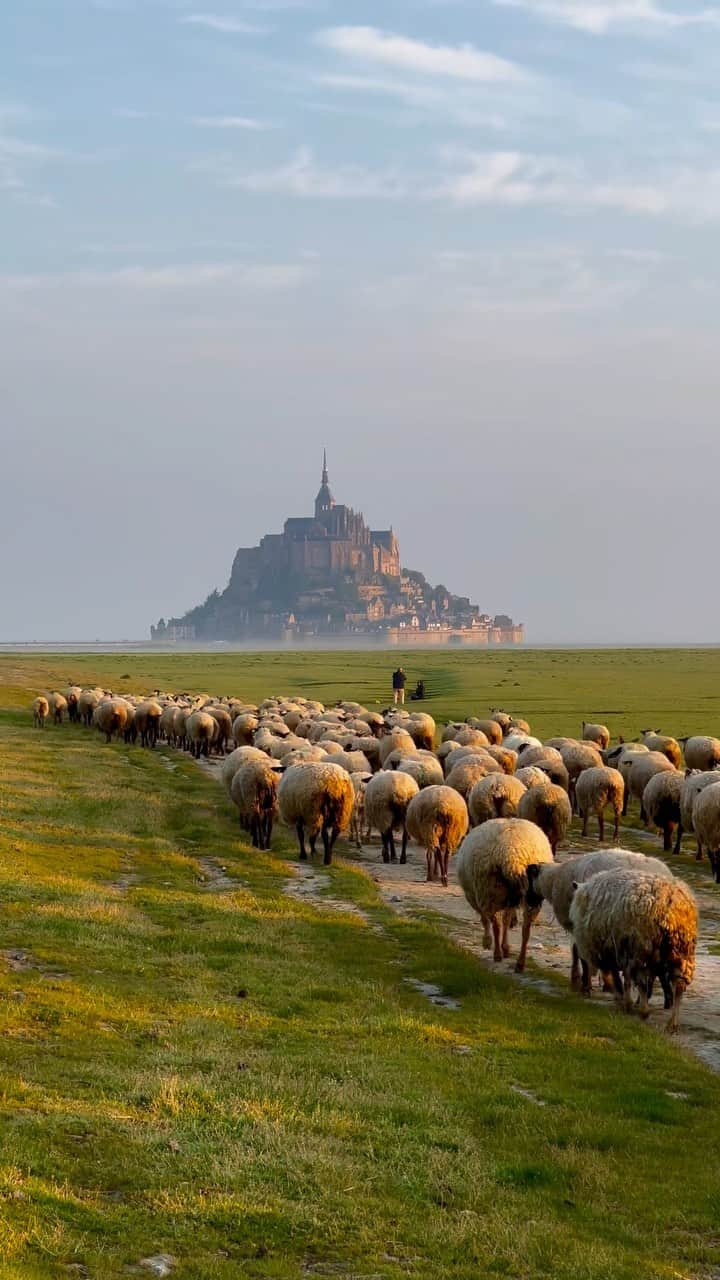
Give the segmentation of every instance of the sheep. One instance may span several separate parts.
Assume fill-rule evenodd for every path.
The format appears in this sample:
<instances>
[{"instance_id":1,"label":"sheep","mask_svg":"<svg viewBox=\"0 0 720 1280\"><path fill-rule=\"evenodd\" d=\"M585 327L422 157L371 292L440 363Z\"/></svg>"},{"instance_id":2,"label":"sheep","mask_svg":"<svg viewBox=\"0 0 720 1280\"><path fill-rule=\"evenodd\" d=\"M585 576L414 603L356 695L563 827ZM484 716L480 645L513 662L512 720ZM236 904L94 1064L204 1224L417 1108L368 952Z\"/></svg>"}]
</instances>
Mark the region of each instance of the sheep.
<instances>
[{"instance_id":1,"label":"sheep","mask_svg":"<svg viewBox=\"0 0 720 1280\"><path fill-rule=\"evenodd\" d=\"M350 836L355 842L357 848L362 849L362 840L365 829L365 795L368 782L374 775L370 772L361 773L351 773L350 777L354 792L354 801L350 827Z\"/></svg>"},{"instance_id":2,"label":"sheep","mask_svg":"<svg viewBox=\"0 0 720 1280\"><path fill-rule=\"evenodd\" d=\"M408 805L419 792L418 784L410 774L403 771L384 771L374 775L368 783L365 792L365 816L368 829L373 828L380 832L382 842L383 862L396 862L396 853L393 833L397 830L402 830L401 864L406 864L407 834L406 819Z\"/></svg>"},{"instance_id":3,"label":"sheep","mask_svg":"<svg viewBox=\"0 0 720 1280\"><path fill-rule=\"evenodd\" d=\"M344 768L349 774L358 773L370 773L371 771L369 762L363 752L359 751L346 752L342 751L332 755L332 763Z\"/></svg>"},{"instance_id":4,"label":"sheep","mask_svg":"<svg viewBox=\"0 0 720 1280\"><path fill-rule=\"evenodd\" d=\"M224 754L230 742L234 741L232 733L233 722L229 713L224 707L213 705L206 708L209 714L211 714L218 724L218 732L215 744L219 753Z\"/></svg>"},{"instance_id":5,"label":"sheep","mask_svg":"<svg viewBox=\"0 0 720 1280\"><path fill-rule=\"evenodd\" d=\"M691 772L686 774L684 779L680 802L680 819L683 832L696 834L694 822L694 807L697 796L709 786L720 783L720 769L707 772ZM698 839L697 846L696 860L702 860L702 847Z\"/></svg>"},{"instance_id":6,"label":"sheep","mask_svg":"<svg viewBox=\"0 0 720 1280\"><path fill-rule=\"evenodd\" d=\"M714 878L720 885L720 791L715 786L709 785L697 795L693 808L693 822L699 849L706 850Z\"/></svg>"},{"instance_id":7,"label":"sheep","mask_svg":"<svg viewBox=\"0 0 720 1280\"><path fill-rule=\"evenodd\" d=\"M79 686L71 685L65 690L65 696L67 702L68 716L71 723L75 723L79 720L78 701L83 689Z\"/></svg>"},{"instance_id":8,"label":"sheep","mask_svg":"<svg viewBox=\"0 0 720 1280\"><path fill-rule=\"evenodd\" d=\"M86 727L90 727L93 721L93 716L100 700L100 693L95 689L83 689L78 699L78 713L81 720Z\"/></svg>"},{"instance_id":9,"label":"sheep","mask_svg":"<svg viewBox=\"0 0 720 1280\"><path fill-rule=\"evenodd\" d=\"M187 720L192 713L190 707L177 707L173 716L173 733L175 745L183 751L187 743Z\"/></svg>"},{"instance_id":10,"label":"sheep","mask_svg":"<svg viewBox=\"0 0 720 1280\"><path fill-rule=\"evenodd\" d=\"M379 746L380 763L384 766L388 756L395 751L402 750L404 756L413 755L417 749L415 742L406 730L399 728L393 728L390 733L380 739Z\"/></svg>"},{"instance_id":11,"label":"sheep","mask_svg":"<svg viewBox=\"0 0 720 1280\"><path fill-rule=\"evenodd\" d=\"M501 746L503 736L502 729L496 720L485 718L467 717L467 723L469 727L483 732L491 745Z\"/></svg>"},{"instance_id":12,"label":"sheep","mask_svg":"<svg viewBox=\"0 0 720 1280\"><path fill-rule=\"evenodd\" d=\"M246 759L234 774L230 786L230 795L239 812L241 825L250 832L253 847L263 850L270 850L273 822L277 813L278 769L266 758L261 760L255 759Z\"/></svg>"},{"instance_id":13,"label":"sheep","mask_svg":"<svg viewBox=\"0 0 720 1280\"><path fill-rule=\"evenodd\" d=\"M579 813L582 819L582 836L587 837L589 819L592 813L598 818L598 837L601 844L604 839L604 815L607 807L612 806L614 817L614 841L618 842L620 818L624 802L625 783L620 772L605 765L584 770L579 776L576 783L576 798Z\"/></svg>"},{"instance_id":14,"label":"sheep","mask_svg":"<svg viewBox=\"0 0 720 1280\"><path fill-rule=\"evenodd\" d=\"M548 784L548 775L540 768L536 766L529 766L518 769L514 777L527 789L534 786L543 786Z\"/></svg>"},{"instance_id":15,"label":"sheep","mask_svg":"<svg viewBox=\"0 0 720 1280\"><path fill-rule=\"evenodd\" d=\"M427 870L427 880L432 881L439 870L442 885L447 887L449 858L456 850L468 830L468 812L464 799L449 785L430 786L419 792L408 804L406 824L408 832L426 850Z\"/></svg>"},{"instance_id":16,"label":"sheep","mask_svg":"<svg viewBox=\"0 0 720 1280\"><path fill-rule=\"evenodd\" d=\"M46 720L49 714L49 702L47 698L41 695L35 698L32 705L33 717L33 727L44 728Z\"/></svg>"},{"instance_id":17,"label":"sheep","mask_svg":"<svg viewBox=\"0 0 720 1280\"><path fill-rule=\"evenodd\" d=\"M237 746L252 745L254 732L259 728L259 722L256 716L252 713L244 713L239 715L233 720L232 727L232 736Z\"/></svg>"},{"instance_id":18,"label":"sheep","mask_svg":"<svg viewBox=\"0 0 720 1280\"><path fill-rule=\"evenodd\" d=\"M550 783L563 789L568 795L570 784L568 772L561 760L559 764L555 764L554 762L542 761L531 767L534 769L538 769L545 774Z\"/></svg>"},{"instance_id":19,"label":"sheep","mask_svg":"<svg viewBox=\"0 0 720 1280\"><path fill-rule=\"evenodd\" d=\"M454 741L457 734L467 727L467 722L448 722L444 727L441 734L441 745L449 741Z\"/></svg>"},{"instance_id":20,"label":"sheep","mask_svg":"<svg viewBox=\"0 0 720 1280\"><path fill-rule=\"evenodd\" d=\"M454 741L461 746L486 747L490 745L489 740L485 734L480 730L466 726L456 733Z\"/></svg>"},{"instance_id":21,"label":"sheep","mask_svg":"<svg viewBox=\"0 0 720 1280\"><path fill-rule=\"evenodd\" d=\"M432 756L419 753L417 756L401 759L397 766L397 771L405 772L415 779L420 789L435 785L442 785L445 781L441 765L438 760Z\"/></svg>"},{"instance_id":22,"label":"sheep","mask_svg":"<svg viewBox=\"0 0 720 1280\"><path fill-rule=\"evenodd\" d=\"M501 773L489 775L481 779L472 787L467 800L471 826L475 827L494 818L508 818L516 816L518 805L526 789L523 783L515 777Z\"/></svg>"},{"instance_id":23,"label":"sheep","mask_svg":"<svg viewBox=\"0 0 720 1280\"><path fill-rule=\"evenodd\" d=\"M436 726L435 721L429 714L417 712L412 714L407 723L407 730L418 748L432 751L434 744Z\"/></svg>"},{"instance_id":24,"label":"sheep","mask_svg":"<svg viewBox=\"0 0 720 1280\"><path fill-rule=\"evenodd\" d=\"M135 744L137 739L136 712L136 706L126 701L127 716L123 733L123 739L125 743L131 744Z\"/></svg>"},{"instance_id":25,"label":"sheep","mask_svg":"<svg viewBox=\"0 0 720 1280\"><path fill-rule=\"evenodd\" d=\"M165 738L168 743L174 745L174 718L177 707L177 703L169 702L163 707L160 719L159 730L160 736Z\"/></svg>"},{"instance_id":26,"label":"sheep","mask_svg":"<svg viewBox=\"0 0 720 1280\"><path fill-rule=\"evenodd\" d=\"M465 800L477 781L491 773L502 774L498 763L489 758L478 755L472 755L466 757L453 767L446 777L446 785L458 793Z\"/></svg>"},{"instance_id":27,"label":"sheep","mask_svg":"<svg viewBox=\"0 0 720 1280\"><path fill-rule=\"evenodd\" d=\"M677 827L677 836L675 848L675 855L680 853L683 832L680 807L685 776L676 770L657 772L649 781L643 792L642 803L648 822L663 832L663 848L665 852L671 851L673 830Z\"/></svg>"},{"instance_id":28,"label":"sheep","mask_svg":"<svg viewBox=\"0 0 720 1280\"><path fill-rule=\"evenodd\" d=\"M672 879L672 873L662 861L642 854L616 848L596 851L572 857L560 864L545 864L528 868L528 876L534 892L550 903L557 921L566 932L571 932L570 908L576 888L600 872L615 869L630 869L657 876ZM578 987L580 978L580 967L577 949L573 942L570 980L571 986Z\"/></svg>"},{"instance_id":29,"label":"sheep","mask_svg":"<svg viewBox=\"0 0 720 1280\"><path fill-rule=\"evenodd\" d=\"M483 749L485 754L489 756L499 764L502 771L508 774L514 774L518 765L519 757L518 753L504 745L491 745Z\"/></svg>"},{"instance_id":30,"label":"sheep","mask_svg":"<svg viewBox=\"0 0 720 1280\"><path fill-rule=\"evenodd\" d=\"M52 691L48 696L49 710L52 715L55 724L62 724L64 715L68 712L68 704L66 698L60 693L56 691Z\"/></svg>"},{"instance_id":31,"label":"sheep","mask_svg":"<svg viewBox=\"0 0 720 1280\"><path fill-rule=\"evenodd\" d=\"M658 772L674 770L674 766L662 752L651 751L645 754L628 756L629 763L622 761L620 771L626 780L626 792L640 800L640 817L643 822L647 821L642 799L645 788L652 777ZM626 801L625 811L628 809Z\"/></svg>"},{"instance_id":32,"label":"sheep","mask_svg":"<svg viewBox=\"0 0 720 1280\"><path fill-rule=\"evenodd\" d=\"M494 720L500 727L503 734L509 729L512 722L512 717L507 713L499 709L493 709L490 714L490 718Z\"/></svg>"},{"instance_id":33,"label":"sheep","mask_svg":"<svg viewBox=\"0 0 720 1280\"><path fill-rule=\"evenodd\" d=\"M650 752L661 752L676 768L680 768L682 764L682 752L678 741L670 736L661 734L660 731L641 730L642 743L647 746Z\"/></svg>"},{"instance_id":34,"label":"sheep","mask_svg":"<svg viewBox=\"0 0 720 1280\"><path fill-rule=\"evenodd\" d=\"M640 1017L646 1018L649 1013L648 1003L654 979L659 978L665 997L665 1005L673 1008L666 1030L677 1031L681 999L694 976L698 915L694 897L684 882L629 870L609 870L598 874L577 887L570 909L571 926L582 967L582 991L589 997L591 968L611 973L617 996L624 996L625 1011L630 1012L632 984L638 988ZM703 795L712 796L712 787Z\"/></svg>"},{"instance_id":35,"label":"sheep","mask_svg":"<svg viewBox=\"0 0 720 1280\"><path fill-rule=\"evenodd\" d=\"M720 739L713 737L696 736L678 739L684 749L685 764L688 769L695 769L703 771L710 771L720 766Z\"/></svg>"},{"instance_id":36,"label":"sheep","mask_svg":"<svg viewBox=\"0 0 720 1280\"><path fill-rule=\"evenodd\" d=\"M310 762L292 766L284 773L278 789L279 810L283 822L297 831L300 861L306 861L308 856L305 839L308 835L311 856L314 856L317 837L322 836L325 866L331 863L334 846L339 835L347 829L350 823L354 802L354 790L349 774L341 768L331 763Z\"/></svg>"},{"instance_id":37,"label":"sheep","mask_svg":"<svg viewBox=\"0 0 720 1280\"><path fill-rule=\"evenodd\" d=\"M236 749L224 758L220 767L221 780L229 792L233 778L240 767L251 760L267 760L266 754L259 749L251 746L243 746Z\"/></svg>"},{"instance_id":38,"label":"sheep","mask_svg":"<svg viewBox=\"0 0 720 1280\"><path fill-rule=\"evenodd\" d=\"M483 924L483 945L488 950L491 945L491 927L494 945L493 958L497 962L510 955L508 933L519 907L523 906L522 939L516 966L518 973L524 970L531 927L541 908L542 899L533 893L528 877L528 867L552 862L553 855L548 839L536 825L520 818L498 818L487 822L471 831L464 841L457 860L459 882L470 905L480 916Z\"/></svg>"},{"instance_id":39,"label":"sheep","mask_svg":"<svg viewBox=\"0 0 720 1280\"><path fill-rule=\"evenodd\" d=\"M203 755L207 757L215 737L217 723L211 715L203 710L196 710L189 715L186 722L186 737L189 742L191 754L198 759Z\"/></svg>"},{"instance_id":40,"label":"sheep","mask_svg":"<svg viewBox=\"0 0 720 1280\"><path fill-rule=\"evenodd\" d=\"M531 733L529 722L523 718L512 716L508 728L507 732L516 732L522 734L529 734Z\"/></svg>"},{"instance_id":41,"label":"sheep","mask_svg":"<svg viewBox=\"0 0 720 1280\"><path fill-rule=\"evenodd\" d=\"M548 840L554 857L559 844L566 836L572 817L570 802L565 790L547 781L544 786L534 786L526 790L518 805L518 816L523 819L539 827Z\"/></svg>"},{"instance_id":42,"label":"sheep","mask_svg":"<svg viewBox=\"0 0 720 1280\"><path fill-rule=\"evenodd\" d=\"M538 747L542 746L540 740L523 733L517 731L513 731L504 737L503 745L507 750L511 750L519 753L522 748Z\"/></svg>"},{"instance_id":43,"label":"sheep","mask_svg":"<svg viewBox=\"0 0 720 1280\"><path fill-rule=\"evenodd\" d=\"M598 749L592 743L576 741L558 748L569 777L569 794L572 808L575 812L575 788L577 779L582 771L589 768L601 767L603 762Z\"/></svg>"},{"instance_id":44,"label":"sheep","mask_svg":"<svg viewBox=\"0 0 720 1280\"><path fill-rule=\"evenodd\" d=\"M596 723L591 723L582 721L582 740L591 742L596 744L600 750L606 749L609 745L611 736L608 728L604 725Z\"/></svg>"},{"instance_id":45,"label":"sheep","mask_svg":"<svg viewBox=\"0 0 720 1280\"><path fill-rule=\"evenodd\" d=\"M140 736L141 746L154 748L158 739L162 714L162 709L157 701L151 700L141 702L136 708L134 720L135 727Z\"/></svg>"},{"instance_id":46,"label":"sheep","mask_svg":"<svg viewBox=\"0 0 720 1280\"><path fill-rule=\"evenodd\" d=\"M530 746L524 745L518 753L518 767L525 767L543 764L551 764L564 767L562 757L559 750L545 745L537 746Z\"/></svg>"},{"instance_id":47,"label":"sheep","mask_svg":"<svg viewBox=\"0 0 720 1280\"><path fill-rule=\"evenodd\" d=\"M97 704L93 716L94 722L100 732L104 733L106 737L106 743L110 743L114 733L119 736L124 733L128 717L128 707L123 699L105 699Z\"/></svg>"}]
</instances>

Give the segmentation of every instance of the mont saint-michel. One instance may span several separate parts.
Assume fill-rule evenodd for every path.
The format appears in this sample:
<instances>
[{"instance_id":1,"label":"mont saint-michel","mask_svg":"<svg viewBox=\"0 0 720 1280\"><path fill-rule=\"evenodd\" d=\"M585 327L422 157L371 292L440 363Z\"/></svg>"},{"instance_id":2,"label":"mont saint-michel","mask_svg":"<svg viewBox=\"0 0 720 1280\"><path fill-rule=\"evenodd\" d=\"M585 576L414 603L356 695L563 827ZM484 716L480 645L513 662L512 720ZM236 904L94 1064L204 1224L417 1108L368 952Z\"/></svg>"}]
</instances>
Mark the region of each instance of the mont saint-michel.
<instances>
[{"instance_id":1,"label":"mont saint-michel","mask_svg":"<svg viewBox=\"0 0 720 1280\"><path fill-rule=\"evenodd\" d=\"M422 573L402 567L398 539L393 529L370 530L362 514L334 500L329 481L326 455L313 515L287 518L281 534L265 534L258 546L236 550L229 583L223 593L214 589L205 601L182 616L161 620L150 631L156 642L283 640L289 642L317 637L353 638L391 644L416 645L468 644L474 645L523 643L524 627L505 615L490 616L464 596L453 595L444 585L431 586Z\"/></svg>"}]
</instances>

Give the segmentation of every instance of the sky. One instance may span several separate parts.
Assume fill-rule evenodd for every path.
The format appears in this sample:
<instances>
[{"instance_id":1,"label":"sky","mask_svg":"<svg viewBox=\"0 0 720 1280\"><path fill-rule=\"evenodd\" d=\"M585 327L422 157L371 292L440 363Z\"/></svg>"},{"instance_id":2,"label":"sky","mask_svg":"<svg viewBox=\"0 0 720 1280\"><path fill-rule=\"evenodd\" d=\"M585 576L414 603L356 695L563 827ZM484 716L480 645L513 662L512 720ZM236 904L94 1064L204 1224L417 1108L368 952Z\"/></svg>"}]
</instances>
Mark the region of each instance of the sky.
<instances>
[{"instance_id":1,"label":"sky","mask_svg":"<svg viewBox=\"0 0 720 1280\"><path fill-rule=\"evenodd\" d=\"M720 2L707 0L232 0L152 0L9 0L0 13L0 640L143 640L158 617L178 615L227 583L234 552L311 510L326 446L334 498L364 512L373 527L395 527L404 563L482 606L525 622L530 642L720 642L715 516L720 457L720 254Z\"/></svg>"}]
</instances>

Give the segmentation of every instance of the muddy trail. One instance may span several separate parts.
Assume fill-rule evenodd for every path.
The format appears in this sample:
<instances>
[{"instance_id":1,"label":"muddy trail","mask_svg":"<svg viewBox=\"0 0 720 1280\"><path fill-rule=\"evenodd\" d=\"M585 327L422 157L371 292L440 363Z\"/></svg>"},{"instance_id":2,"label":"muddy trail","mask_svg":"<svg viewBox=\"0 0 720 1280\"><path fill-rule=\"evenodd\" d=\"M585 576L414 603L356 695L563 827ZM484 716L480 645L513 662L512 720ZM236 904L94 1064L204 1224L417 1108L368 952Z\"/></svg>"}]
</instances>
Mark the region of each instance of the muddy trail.
<instances>
[{"instance_id":1,"label":"muddy trail","mask_svg":"<svg viewBox=\"0 0 720 1280\"><path fill-rule=\"evenodd\" d=\"M490 952L483 950L480 920L465 900L451 859L449 887L427 882L424 850L409 844L407 865L383 864L379 845L372 843L359 849L343 849L343 856L360 865L373 877L385 902L396 912L408 915L432 913L455 943L472 952L485 967L510 974L514 980L561 999L582 999L569 988L571 950L569 936L554 919L550 906L545 904L531 936L527 973L514 973L515 956L519 946L519 928L511 934L513 957L496 965ZM697 864L686 854L676 859L667 858L674 872L690 884L699 902L700 926L696 976L684 998L678 1042L690 1049L715 1071L720 1071L720 954L715 954L720 948L720 892L710 879L707 863ZM639 830L623 829L620 844L662 857L657 837ZM668 1017L662 1006L662 996L657 987L651 1005L650 1024L662 1029ZM575 854L599 847L595 841L578 838L572 842ZM592 999L606 1003L609 1009L615 1008L613 996L594 989ZM567 980L567 987L542 975L551 973ZM559 853L561 861L573 854Z\"/></svg>"}]
</instances>

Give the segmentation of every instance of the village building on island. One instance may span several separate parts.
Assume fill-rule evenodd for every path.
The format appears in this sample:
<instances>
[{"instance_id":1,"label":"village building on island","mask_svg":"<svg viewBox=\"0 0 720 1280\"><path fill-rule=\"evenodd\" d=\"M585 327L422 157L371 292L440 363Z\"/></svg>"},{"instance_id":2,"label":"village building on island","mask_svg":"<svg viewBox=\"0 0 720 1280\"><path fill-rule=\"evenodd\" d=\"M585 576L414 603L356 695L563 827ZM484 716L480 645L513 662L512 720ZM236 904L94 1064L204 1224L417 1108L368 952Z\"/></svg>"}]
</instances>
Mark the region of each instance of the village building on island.
<instances>
[{"instance_id":1,"label":"village building on island","mask_svg":"<svg viewBox=\"0 0 720 1280\"><path fill-rule=\"evenodd\" d=\"M324 454L321 483L312 516L287 518L282 533L265 535L257 546L237 550L228 585L223 592L213 591L205 601L180 617L160 620L151 630L152 640L161 643L264 640L293 642L320 637L348 638L402 646L455 644L459 645L518 644L524 641L524 627L503 614L492 618L464 597L454 595L443 585L432 587L422 573L401 567L399 544L393 529L370 530L361 514L335 501L329 486L327 460Z\"/></svg>"}]
</instances>

